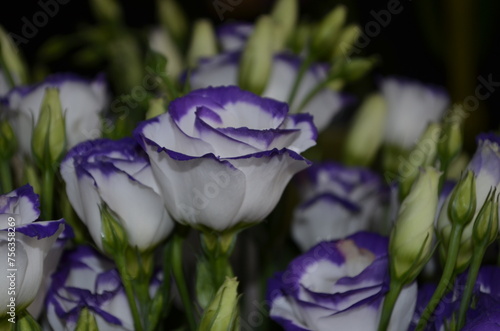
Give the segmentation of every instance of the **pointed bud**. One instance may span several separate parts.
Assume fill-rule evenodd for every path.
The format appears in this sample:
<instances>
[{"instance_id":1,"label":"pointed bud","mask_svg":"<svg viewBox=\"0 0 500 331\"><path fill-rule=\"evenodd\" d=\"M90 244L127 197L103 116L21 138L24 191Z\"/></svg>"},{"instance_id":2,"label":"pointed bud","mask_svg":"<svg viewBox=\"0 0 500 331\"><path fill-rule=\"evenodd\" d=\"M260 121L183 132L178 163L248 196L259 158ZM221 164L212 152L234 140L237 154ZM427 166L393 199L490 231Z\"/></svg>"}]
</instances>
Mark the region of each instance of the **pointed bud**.
<instances>
[{"instance_id":1,"label":"pointed bud","mask_svg":"<svg viewBox=\"0 0 500 331\"><path fill-rule=\"evenodd\" d=\"M332 51L333 46L339 37L347 16L347 7L343 5L339 5L332 10L320 23L312 39L311 52L320 58L330 54Z\"/></svg>"},{"instance_id":2,"label":"pointed bud","mask_svg":"<svg viewBox=\"0 0 500 331\"><path fill-rule=\"evenodd\" d=\"M238 80L238 85L242 88L250 91L256 94L261 94L265 89L270 75L273 58L273 23L270 17L266 16L262 16L258 20L254 31L250 37L246 45L240 61L240 66Z\"/></svg>"},{"instance_id":3,"label":"pointed bud","mask_svg":"<svg viewBox=\"0 0 500 331\"><path fill-rule=\"evenodd\" d=\"M62 107L59 96L59 90L56 88L47 88L42 103L39 117L34 129L32 140L32 151L36 161L40 164L46 167L52 166L58 163L65 153L66 147L65 123L62 111Z\"/></svg>"},{"instance_id":4,"label":"pointed bud","mask_svg":"<svg viewBox=\"0 0 500 331\"><path fill-rule=\"evenodd\" d=\"M343 29L338 39L337 44L333 50L332 55L332 59L342 56L345 58L350 58L352 49L354 48L354 44L356 43L362 32L360 28L357 24L351 24Z\"/></svg>"},{"instance_id":5,"label":"pointed bud","mask_svg":"<svg viewBox=\"0 0 500 331\"><path fill-rule=\"evenodd\" d=\"M105 203L100 210L101 219L102 239L102 245L104 252L111 256L115 256L117 254L125 254L126 250L128 246L127 235L125 230L122 225L118 222L111 212Z\"/></svg>"},{"instance_id":6,"label":"pointed bud","mask_svg":"<svg viewBox=\"0 0 500 331\"><path fill-rule=\"evenodd\" d=\"M346 164L360 166L369 166L374 159L383 139L386 119L387 107L385 100L380 94L373 94L367 97L356 114L352 125L347 137L344 153L344 160Z\"/></svg>"},{"instance_id":7,"label":"pointed bud","mask_svg":"<svg viewBox=\"0 0 500 331\"><path fill-rule=\"evenodd\" d=\"M448 121L444 124L441 138L440 138L438 146L438 151L440 160L446 164L449 165L452 160L459 154L462 148L463 139L462 138L462 132L461 123L456 120L454 121Z\"/></svg>"},{"instance_id":8,"label":"pointed bud","mask_svg":"<svg viewBox=\"0 0 500 331\"><path fill-rule=\"evenodd\" d=\"M234 331L239 330L238 303L238 296L237 292L238 282L236 278L227 278L217 292L212 301L206 309L201 320L199 329L209 331Z\"/></svg>"},{"instance_id":9,"label":"pointed bud","mask_svg":"<svg viewBox=\"0 0 500 331\"><path fill-rule=\"evenodd\" d=\"M295 53L300 54L306 47L310 38L312 28L311 25L303 22L302 22L297 26L296 30L291 37L290 44L290 49Z\"/></svg>"},{"instance_id":10,"label":"pointed bud","mask_svg":"<svg viewBox=\"0 0 500 331\"><path fill-rule=\"evenodd\" d=\"M272 11L271 15L274 22L281 27L284 43L290 38L295 27L298 19L298 0L278 0L275 4Z\"/></svg>"},{"instance_id":11,"label":"pointed bud","mask_svg":"<svg viewBox=\"0 0 500 331\"><path fill-rule=\"evenodd\" d=\"M42 331L41 327L33 317L26 311L21 311L18 318L17 319L17 323L8 323L14 326L10 329L12 330L33 331Z\"/></svg>"},{"instance_id":12,"label":"pointed bud","mask_svg":"<svg viewBox=\"0 0 500 331\"><path fill-rule=\"evenodd\" d=\"M122 9L119 4L117 0L91 0L90 3L92 9L95 17L102 23L108 23L117 24L121 22L123 16Z\"/></svg>"},{"instance_id":13,"label":"pointed bud","mask_svg":"<svg viewBox=\"0 0 500 331\"><path fill-rule=\"evenodd\" d=\"M3 71L9 81L10 87L20 84L26 84L28 79L28 75L25 64L21 57L20 53L18 49L10 37L3 28L4 27L0 26L0 67Z\"/></svg>"},{"instance_id":14,"label":"pointed bud","mask_svg":"<svg viewBox=\"0 0 500 331\"><path fill-rule=\"evenodd\" d=\"M155 98L150 100L149 101L149 106L148 110L146 114L146 119L150 119L154 117L158 116L166 112L166 106L164 100L161 98Z\"/></svg>"},{"instance_id":15,"label":"pointed bud","mask_svg":"<svg viewBox=\"0 0 500 331\"><path fill-rule=\"evenodd\" d=\"M99 330L94 314L90 312L88 308L84 307L80 312L75 330L76 331L97 331Z\"/></svg>"},{"instance_id":16,"label":"pointed bud","mask_svg":"<svg viewBox=\"0 0 500 331\"><path fill-rule=\"evenodd\" d=\"M391 263L392 273L396 278L413 280L418 274L432 252L433 237L434 231L433 223L438 201L438 186L441 173L432 167L428 167L420 173L410 192L401 205L396 222L391 234L389 248Z\"/></svg>"},{"instance_id":17,"label":"pointed bud","mask_svg":"<svg viewBox=\"0 0 500 331\"><path fill-rule=\"evenodd\" d=\"M7 120L0 120L0 160L9 160L14 154L16 150L16 139L15 135L11 126Z\"/></svg>"},{"instance_id":18,"label":"pointed bud","mask_svg":"<svg viewBox=\"0 0 500 331\"><path fill-rule=\"evenodd\" d=\"M191 42L188 53L188 62L191 67L195 67L197 64L199 59L205 57L209 57L218 54L217 43L215 33L212 24L209 20L205 19L200 19L195 22L193 29L193 32Z\"/></svg>"},{"instance_id":19,"label":"pointed bud","mask_svg":"<svg viewBox=\"0 0 500 331\"><path fill-rule=\"evenodd\" d=\"M452 224L458 224L464 226L470 223L475 215L476 207L476 188L475 177L473 171L468 171L466 175L457 183L450 196L448 208L448 216Z\"/></svg>"},{"instance_id":20,"label":"pointed bud","mask_svg":"<svg viewBox=\"0 0 500 331\"><path fill-rule=\"evenodd\" d=\"M474 223L473 234L473 238L475 245L479 245L484 244L489 245L497 238L498 234L498 196L496 193L496 189L493 189L489 194L484 203L476 218Z\"/></svg>"},{"instance_id":21,"label":"pointed bud","mask_svg":"<svg viewBox=\"0 0 500 331\"><path fill-rule=\"evenodd\" d=\"M339 74L341 78L348 82L357 81L373 69L373 67L377 64L378 60L376 57L371 57L367 58L353 58L341 64L339 69L333 69L334 74L336 70L340 70Z\"/></svg>"},{"instance_id":22,"label":"pointed bud","mask_svg":"<svg viewBox=\"0 0 500 331\"><path fill-rule=\"evenodd\" d=\"M157 3L159 18L159 20L164 28L165 27L172 36L178 45L184 45L187 37L188 29L188 25L187 21L186 16L181 7L173 0L158 0Z\"/></svg>"}]
</instances>

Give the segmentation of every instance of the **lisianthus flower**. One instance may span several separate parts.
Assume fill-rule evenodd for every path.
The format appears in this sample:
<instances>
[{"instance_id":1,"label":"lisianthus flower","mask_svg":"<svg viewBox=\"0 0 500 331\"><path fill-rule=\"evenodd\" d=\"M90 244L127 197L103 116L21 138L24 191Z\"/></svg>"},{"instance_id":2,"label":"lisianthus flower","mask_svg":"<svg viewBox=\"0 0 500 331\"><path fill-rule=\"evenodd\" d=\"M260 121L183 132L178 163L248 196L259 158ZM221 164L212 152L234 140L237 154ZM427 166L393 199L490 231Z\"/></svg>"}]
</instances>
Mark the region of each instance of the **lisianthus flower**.
<instances>
[{"instance_id":1,"label":"lisianthus flower","mask_svg":"<svg viewBox=\"0 0 500 331\"><path fill-rule=\"evenodd\" d=\"M0 282L0 318L9 317L13 311L18 312L28 307L35 298L43 281L45 259L52 246L66 226L64 220L52 221L37 221L40 213L39 204L39 197L33 191L31 186L25 185L9 193L0 196L0 266L8 278Z\"/></svg>"},{"instance_id":2,"label":"lisianthus flower","mask_svg":"<svg viewBox=\"0 0 500 331\"><path fill-rule=\"evenodd\" d=\"M108 103L108 93L106 84L103 76L98 76L93 82L71 74L58 74L47 77L44 81L32 86L22 86L12 89L5 97L5 102L10 111L11 122L19 144L20 151L25 155L31 155L31 145L33 129L38 120L46 88L51 87L58 88L65 121L67 147L70 148L85 140L97 138L101 136L100 112L104 110Z\"/></svg>"},{"instance_id":3,"label":"lisianthus flower","mask_svg":"<svg viewBox=\"0 0 500 331\"><path fill-rule=\"evenodd\" d=\"M108 208L125 231L127 235L128 243L131 247L137 247L142 251L152 248L167 237L173 229L174 224L164 206L147 156L132 137L116 141L105 139L100 139L81 143L70 150L61 164L61 174L66 184L66 191L69 199L76 213L87 227L96 245L103 250L101 212L102 208Z\"/></svg>"},{"instance_id":4,"label":"lisianthus flower","mask_svg":"<svg viewBox=\"0 0 500 331\"><path fill-rule=\"evenodd\" d=\"M322 242L292 261L285 271L277 273L268 283L267 298L270 308L270 317L288 331L303 331L312 330L319 331L342 330L377 330L384 298L389 288L388 239L374 233L361 232L337 241ZM417 298L417 284L413 283L402 290L394 308L388 330L393 331L406 330L411 321Z\"/></svg>"},{"instance_id":5,"label":"lisianthus flower","mask_svg":"<svg viewBox=\"0 0 500 331\"><path fill-rule=\"evenodd\" d=\"M243 49L248 39L254 30L254 25L249 23L243 22L233 22L219 25L216 30L217 37L221 46L223 52L239 51Z\"/></svg>"},{"instance_id":6,"label":"lisianthus flower","mask_svg":"<svg viewBox=\"0 0 500 331\"><path fill-rule=\"evenodd\" d=\"M382 217L382 208L385 192L381 179L376 174L365 168L348 167L337 163L327 162L316 164L306 170L298 183L298 190L302 197L301 202L294 212L292 227L292 236L304 252L316 244L322 241L342 238L359 231L365 231L377 228L378 222Z\"/></svg>"},{"instance_id":7,"label":"lisianthus flower","mask_svg":"<svg viewBox=\"0 0 500 331\"><path fill-rule=\"evenodd\" d=\"M284 103L261 97L235 87L220 87L196 90L170 103L169 112L140 124L134 134L150 158L153 172L160 187L165 204L170 213L177 221L197 227L207 227L217 231L221 231L262 221L276 205L286 185L294 174L306 168L310 163L298 154L314 144L317 133L310 116L306 114L288 115L288 106Z\"/></svg>"}]
</instances>

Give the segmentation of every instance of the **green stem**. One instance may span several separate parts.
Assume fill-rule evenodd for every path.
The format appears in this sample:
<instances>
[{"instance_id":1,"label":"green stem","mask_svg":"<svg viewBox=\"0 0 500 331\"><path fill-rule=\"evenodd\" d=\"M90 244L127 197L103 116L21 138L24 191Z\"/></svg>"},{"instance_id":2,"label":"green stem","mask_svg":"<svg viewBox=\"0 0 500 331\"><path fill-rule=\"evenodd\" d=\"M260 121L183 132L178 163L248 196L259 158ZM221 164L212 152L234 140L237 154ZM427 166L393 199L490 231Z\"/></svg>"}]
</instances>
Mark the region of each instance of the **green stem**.
<instances>
[{"instance_id":1,"label":"green stem","mask_svg":"<svg viewBox=\"0 0 500 331\"><path fill-rule=\"evenodd\" d=\"M42 189L41 187L42 193L40 198L41 200L41 206L42 210L41 210L44 220L48 220L52 219L53 206L54 184L54 172L50 169L45 169L43 174Z\"/></svg>"},{"instance_id":2,"label":"green stem","mask_svg":"<svg viewBox=\"0 0 500 331\"><path fill-rule=\"evenodd\" d=\"M300 83L302 80L309 67L313 61L313 57L309 54L303 61L300 66L299 71L295 80L288 98L288 103L290 108L292 107L294 99L295 99Z\"/></svg>"},{"instance_id":3,"label":"green stem","mask_svg":"<svg viewBox=\"0 0 500 331\"><path fill-rule=\"evenodd\" d=\"M191 331L196 331L196 323L192 301L190 298L188 288L186 282L186 278L184 277L182 255L183 238L179 235L176 234L172 239L173 240L172 247L172 269L175 280L183 303L189 325Z\"/></svg>"},{"instance_id":4,"label":"green stem","mask_svg":"<svg viewBox=\"0 0 500 331\"><path fill-rule=\"evenodd\" d=\"M383 305L381 317L379 324L378 330L383 331L387 330L394 307L399 296L402 290L403 286L399 281L392 279L390 285L390 291L386 294Z\"/></svg>"},{"instance_id":5,"label":"green stem","mask_svg":"<svg viewBox=\"0 0 500 331\"><path fill-rule=\"evenodd\" d=\"M1 184L0 182L1 193L7 193L13 190L13 186L12 175L9 162L8 160L4 160L0 161L0 174Z\"/></svg>"},{"instance_id":6,"label":"green stem","mask_svg":"<svg viewBox=\"0 0 500 331\"><path fill-rule=\"evenodd\" d=\"M429 318L430 318L441 299L448 290L449 286L453 283L455 265L458 256L463 229L463 225L454 224L452 227L445 266L437 288L425 309L421 317L415 330L418 331L422 331L425 327Z\"/></svg>"},{"instance_id":7,"label":"green stem","mask_svg":"<svg viewBox=\"0 0 500 331\"><path fill-rule=\"evenodd\" d=\"M134 323L134 327L135 331L142 331L143 329L141 322L141 317L138 310L137 304L134 293L133 286L130 276L127 270L125 257L120 254L116 259L118 270L120 274L130 308L132 315Z\"/></svg>"},{"instance_id":8,"label":"green stem","mask_svg":"<svg viewBox=\"0 0 500 331\"><path fill-rule=\"evenodd\" d=\"M483 257L485 253L487 245L483 244L475 247L473 255L471 264L469 268L465 289L461 302L458 317L457 330L459 330L465 325L466 313L469 307L471 300L474 287L476 281Z\"/></svg>"}]
</instances>

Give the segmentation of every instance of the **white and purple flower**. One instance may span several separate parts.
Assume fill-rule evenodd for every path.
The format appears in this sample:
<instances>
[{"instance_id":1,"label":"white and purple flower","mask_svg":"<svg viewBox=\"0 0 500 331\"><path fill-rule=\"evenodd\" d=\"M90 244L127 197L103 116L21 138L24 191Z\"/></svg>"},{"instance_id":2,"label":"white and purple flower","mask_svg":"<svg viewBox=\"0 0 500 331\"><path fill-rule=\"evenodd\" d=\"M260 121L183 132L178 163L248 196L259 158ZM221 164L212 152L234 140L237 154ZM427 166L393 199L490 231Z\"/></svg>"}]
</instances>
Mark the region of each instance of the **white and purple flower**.
<instances>
[{"instance_id":1,"label":"white and purple flower","mask_svg":"<svg viewBox=\"0 0 500 331\"><path fill-rule=\"evenodd\" d=\"M360 232L341 240L320 243L292 261L284 272L277 273L269 282L267 292L267 299L270 306L270 317L288 331L300 331L361 330L368 331L377 329L384 297L389 288L388 239L373 233ZM417 286L415 282L402 290L395 306L388 330L393 331L406 330L411 322L417 298Z\"/></svg>"},{"instance_id":2,"label":"white and purple flower","mask_svg":"<svg viewBox=\"0 0 500 331\"><path fill-rule=\"evenodd\" d=\"M231 52L223 53L212 58L202 59L197 68L190 73L190 84L193 89L215 86L237 85L239 65L241 52ZM270 77L262 96L275 99L279 101L287 102L302 61L301 57L286 53L282 53L274 56ZM320 132L327 127L335 116L346 106L352 102L352 98L326 87L310 100L300 112L311 114L317 128ZM290 105L290 113L297 113L302 102L315 86L320 83L326 78L329 69L327 65L317 63L312 65L303 77L292 105Z\"/></svg>"},{"instance_id":3,"label":"white and purple flower","mask_svg":"<svg viewBox=\"0 0 500 331\"><path fill-rule=\"evenodd\" d=\"M232 22L218 26L216 32L218 40L221 46L223 52L230 52L243 50L244 47L247 41L254 30L254 25L249 23L241 22Z\"/></svg>"},{"instance_id":4,"label":"white and purple flower","mask_svg":"<svg viewBox=\"0 0 500 331\"><path fill-rule=\"evenodd\" d=\"M327 162L319 164L315 164L304 172L298 188L301 195L301 202L294 212L292 227L292 237L304 252L321 241L339 239L359 231L377 229L378 223L382 217L383 203L386 198L383 184L379 176L365 168L348 167L337 163Z\"/></svg>"},{"instance_id":5,"label":"white and purple flower","mask_svg":"<svg viewBox=\"0 0 500 331\"><path fill-rule=\"evenodd\" d=\"M123 285L118 272L115 268L113 263L89 246L79 246L74 250L65 252L62 258L57 271L52 277L52 282L47 297L47 316L49 324L53 330L74 330L81 312L85 308L94 316L99 330L134 330L132 316Z\"/></svg>"},{"instance_id":6,"label":"white and purple flower","mask_svg":"<svg viewBox=\"0 0 500 331\"><path fill-rule=\"evenodd\" d=\"M51 87L58 88L66 126L66 140L68 149L83 141L97 138L101 136L101 127L100 114L106 107L108 103L108 90L103 76L98 76L93 82L71 74L59 74L47 77L44 81L32 86L15 87L5 97L4 102L10 110L11 122L18 141L21 152L25 155L31 155L31 143L33 130L38 120L46 88Z\"/></svg>"},{"instance_id":7,"label":"white and purple flower","mask_svg":"<svg viewBox=\"0 0 500 331\"><path fill-rule=\"evenodd\" d=\"M388 109L385 133L385 143L402 147L408 149L414 145L429 123L439 121L449 103L449 99L448 95L444 89L437 87L428 85L424 85L419 82L392 77L382 80L381 85L381 90L386 101Z\"/></svg>"},{"instance_id":8,"label":"white and purple flower","mask_svg":"<svg viewBox=\"0 0 500 331\"><path fill-rule=\"evenodd\" d=\"M130 247L137 247L142 251L152 248L166 238L173 229L174 224L164 206L147 157L135 140L130 137L117 141L102 139L84 142L70 150L61 164L61 174L66 184L66 191L69 199L77 214L87 227L97 246L102 250L102 227L100 211L106 206L125 230Z\"/></svg>"},{"instance_id":9,"label":"white and purple flower","mask_svg":"<svg viewBox=\"0 0 500 331\"><path fill-rule=\"evenodd\" d=\"M12 312L21 311L29 306L35 298L43 280L44 264L48 253L59 236L65 228L65 220L51 221L37 221L40 214L39 203L39 197L33 191L31 186L25 185L9 193L0 196L0 266L3 271L4 279L0 283L0 317L12 317Z\"/></svg>"},{"instance_id":10,"label":"white and purple flower","mask_svg":"<svg viewBox=\"0 0 500 331\"><path fill-rule=\"evenodd\" d=\"M310 116L306 114L288 115L288 106L284 103L258 96L233 86L196 90L170 103L169 112L140 124L134 133L150 158L153 172L160 187L165 204L173 217L180 222L221 231L262 221L276 205L286 185L294 174L306 168L311 163L298 154L314 145L317 132Z\"/></svg>"}]
</instances>

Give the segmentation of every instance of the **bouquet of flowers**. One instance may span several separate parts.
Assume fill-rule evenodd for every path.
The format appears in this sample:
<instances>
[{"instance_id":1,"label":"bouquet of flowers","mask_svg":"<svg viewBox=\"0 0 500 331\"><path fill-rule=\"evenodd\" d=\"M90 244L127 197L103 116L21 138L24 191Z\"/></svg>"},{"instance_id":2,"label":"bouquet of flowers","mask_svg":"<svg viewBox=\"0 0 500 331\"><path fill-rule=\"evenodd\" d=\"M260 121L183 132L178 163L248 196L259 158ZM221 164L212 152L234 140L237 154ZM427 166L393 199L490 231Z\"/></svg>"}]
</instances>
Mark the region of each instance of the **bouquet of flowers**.
<instances>
[{"instance_id":1,"label":"bouquet of flowers","mask_svg":"<svg viewBox=\"0 0 500 331\"><path fill-rule=\"evenodd\" d=\"M347 6L335 6L319 21L299 20L299 0L277 0L268 14L259 16L253 23L235 21L214 26L208 18L189 22L175 0L157 0L160 25L143 34L125 25L120 4L113 0L90 0L97 23L74 34L52 38L40 50L41 62L73 54L80 64L99 63L103 72L90 79L71 73L44 74L42 69L26 65L19 51L20 37L0 28L0 264L4 276L0 283L0 330L202 330L397 330L494 330L500 322L499 249L496 243L499 227L500 139L495 133L480 133L474 154L464 151L464 121L477 106L479 97L451 107L446 90L402 77L380 77L376 90L354 96L352 86L371 77L370 72L379 62L379 57L361 55L361 40L371 33L348 19ZM214 8L219 17L240 3L214 1ZM54 0L42 8L56 13L63 1ZM349 127L336 140L331 133L343 126ZM355 109L348 123L338 115ZM397 14L401 8L392 3L386 13ZM490 75L483 90L497 86ZM342 152L331 153L332 146Z\"/></svg>"}]
</instances>

